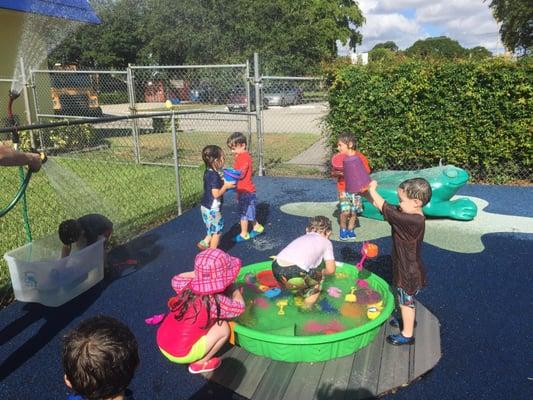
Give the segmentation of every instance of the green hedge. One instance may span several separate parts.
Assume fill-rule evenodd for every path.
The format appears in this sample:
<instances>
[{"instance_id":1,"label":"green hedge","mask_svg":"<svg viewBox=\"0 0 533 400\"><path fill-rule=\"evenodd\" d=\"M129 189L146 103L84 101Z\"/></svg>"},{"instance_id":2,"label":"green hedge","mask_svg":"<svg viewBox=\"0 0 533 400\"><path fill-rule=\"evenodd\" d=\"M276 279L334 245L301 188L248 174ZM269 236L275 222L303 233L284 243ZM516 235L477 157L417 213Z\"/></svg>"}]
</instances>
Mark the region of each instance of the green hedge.
<instances>
[{"instance_id":1,"label":"green hedge","mask_svg":"<svg viewBox=\"0 0 533 400\"><path fill-rule=\"evenodd\" d=\"M466 61L444 62L408 60L384 64L375 62L368 65L342 66L330 73L329 112L327 122L331 135L330 140L333 147L340 132L349 131L357 136L359 149L368 157L374 169L411 169L435 166L440 160L465 168L471 173L474 179L495 182L507 182L519 179L532 181L532 125L533 63L531 59L518 62L495 59L483 61Z\"/></svg>"}]
</instances>

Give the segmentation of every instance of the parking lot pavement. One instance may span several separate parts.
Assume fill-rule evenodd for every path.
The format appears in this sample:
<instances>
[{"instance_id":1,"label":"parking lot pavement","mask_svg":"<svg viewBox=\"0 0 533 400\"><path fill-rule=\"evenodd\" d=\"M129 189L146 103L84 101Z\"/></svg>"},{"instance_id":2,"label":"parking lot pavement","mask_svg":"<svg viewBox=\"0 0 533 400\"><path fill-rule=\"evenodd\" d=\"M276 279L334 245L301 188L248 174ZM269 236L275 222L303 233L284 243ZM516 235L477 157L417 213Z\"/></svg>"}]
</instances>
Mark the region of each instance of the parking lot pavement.
<instances>
[{"instance_id":1,"label":"parking lot pavement","mask_svg":"<svg viewBox=\"0 0 533 400\"><path fill-rule=\"evenodd\" d=\"M328 109L327 102L303 104L285 107L271 107L263 111L263 128L265 133L321 133L321 121L327 115ZM180 129L186 131L231 132L238 130L248 130L249 117L238 113L211 115L208 119L201 115L180 116ZM107 115L129 115L129 104L117 104L115 105L102 105L102 112ZM160 112L164 107L164 103L141 103L136 106L144 112ZM152 129L153 123L152 118L143 118L138 121L140 129ZM103 128L124 127L130 123L123 120L99 126ZM203 111L228 111L224 105L215 105L208 109L202 108ZM255 120L251 117L251 124L252 132L256 130Z\"/></svg>"}]
</instances>

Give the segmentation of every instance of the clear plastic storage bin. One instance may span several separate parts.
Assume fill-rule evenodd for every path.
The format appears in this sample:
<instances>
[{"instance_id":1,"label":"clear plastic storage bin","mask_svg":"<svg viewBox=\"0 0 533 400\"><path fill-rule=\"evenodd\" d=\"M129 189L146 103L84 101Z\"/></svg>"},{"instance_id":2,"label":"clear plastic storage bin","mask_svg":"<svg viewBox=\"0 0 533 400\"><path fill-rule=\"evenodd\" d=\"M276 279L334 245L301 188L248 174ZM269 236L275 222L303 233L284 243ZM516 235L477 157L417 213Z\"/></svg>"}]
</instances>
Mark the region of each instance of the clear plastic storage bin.
<instances>
[{"instance_id":1,"label":"clear plastic storage bin","mask_svg":"<svg viewBox=\"0 0 533 400\"><path fill-rule=\"evenodd\" d=\"M89 246L77 251L73 249L70 256L60 259L62 243L55 236L34 241L4 254L4 258L8 265L15 298L23 302L34 302L49 306L56 307L63 304L84 292L103 279L104 273L104 238Z\"/></svg>"}]
</instances>

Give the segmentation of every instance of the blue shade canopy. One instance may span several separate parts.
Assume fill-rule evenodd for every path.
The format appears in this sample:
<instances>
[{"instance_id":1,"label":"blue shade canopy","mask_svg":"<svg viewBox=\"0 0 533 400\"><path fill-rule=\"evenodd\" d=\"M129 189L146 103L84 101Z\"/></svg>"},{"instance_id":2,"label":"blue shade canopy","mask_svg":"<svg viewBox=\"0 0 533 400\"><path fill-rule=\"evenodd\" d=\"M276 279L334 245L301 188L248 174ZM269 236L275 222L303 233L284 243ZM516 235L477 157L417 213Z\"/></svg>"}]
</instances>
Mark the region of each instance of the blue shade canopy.
<instances>
[{"instance_id":1,"label":"blue shade canopy","mask_svg":"<svg viewBox=\"0 0 533 400\"><path fill-rule=\"evenodd\" d=\"M70 20L96 24L101 22L86 0L0 0L0 8L8 9L25 12L60 18Z\"/></svg>"}]
</instances>

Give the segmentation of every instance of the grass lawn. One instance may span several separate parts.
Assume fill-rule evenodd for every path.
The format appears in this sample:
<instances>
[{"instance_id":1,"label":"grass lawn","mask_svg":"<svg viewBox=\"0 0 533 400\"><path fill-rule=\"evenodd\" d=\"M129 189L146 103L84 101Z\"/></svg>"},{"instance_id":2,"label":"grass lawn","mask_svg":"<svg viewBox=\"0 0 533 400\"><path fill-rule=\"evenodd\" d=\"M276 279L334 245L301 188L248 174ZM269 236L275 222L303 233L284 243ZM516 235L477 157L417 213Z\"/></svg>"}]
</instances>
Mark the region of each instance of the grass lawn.
<instances>
[{"instance_id":1,"label":"grass lawn","mask_svg":"<svg viewBox=\"0 0 533 400\"><path fill-rule=\"evenodd\" d=\"M65 219L78 217L86 213L99 212L108 216L115 224L114 243L123 241L146 229L165 221L177 214L177 207L175 189L175 172L173 167L141 165L75 158L53 157L45 166L43 171L33 175L27 193L33 239L55 233L60 222ZM17 206L0 220L2 234L0 238L0 254L23 245L26 239L21 211L20 201ZM180 180L183 209L193 205L201 195L203 170L196 168L180 168ZM3 207L10 202L19 186L17 168L1 168L0 175L3 189L0 195L0 203ZM0 263L0 303L10 295L9 273L4 259Z\"/></svg>"},{"instance_id":2,"label":"grass lawn","mask_svg":"<svg viewBox=\"0 0 533 400\"><path fill-rule=\"evenodd\" d=\"M264 149L265 167L275 175L298 176L306 175L316 176L318 168L290 165L285 163L311 146L320 139L320 134L304 133L265 133L264 138ZM230 165L232 161L230 153L226 146L227 132L178 132L178 157L181 165L187 165L198 166L203 164L201 157L201 151L203 147L209 144L219 145L226 152L226 164ZM140 135L141 160L145 162L164 163L173 163L172 140L170 133L153 133ZM111 146L109 150L115 156L128 161L133 160L133 154L130 143L125 141L123 137L109 139ZM255 135L252 139L252 151L257 166L257 158L256 154L257 142ZM91 152L88 157L94 157Z\"/></svg>"},{"instance_id":3,"label":"grass lawn","mask_svg":"<svg viewBox=\"0 0 533 400\"><path fill-rule=\"evenodd\" d=\"M34 174L27 191L31 227L34 239L56 233L60 221L69 218L76 218L87 213L101 213L109 217L115 224L114 243L121 242L176 215L177 210L174 167L170 165L146 165L134 163L131 136L105 138L109 146L69 156L51 157L41 172ZM201 158L201 149L208 144L217 144L226 151L226 165L231 166L233 160L226 146L227 132L178 132L178 155L180 162L180 184L183 210L198 202L202 189L203 162ZM290 134L266 134L264 140L265 163L270 174L299 176L313 174L313 168L283 164L309 147L320 138L317 134L294 133ZM165 164L173 164L172 140L169 132L140 135L141 161ZM0 244L0 254L23 245L26 239L20 204L0 220L1 233ZM17 168L1 168L0 179L3 189L0 193L0 207L7 205L14 196L19 185ZM0 262L0 305L10 294L9 272L3 258ZM252 143L252 151L256 145L255 136Z\"/></svg>"}]
</instances>

